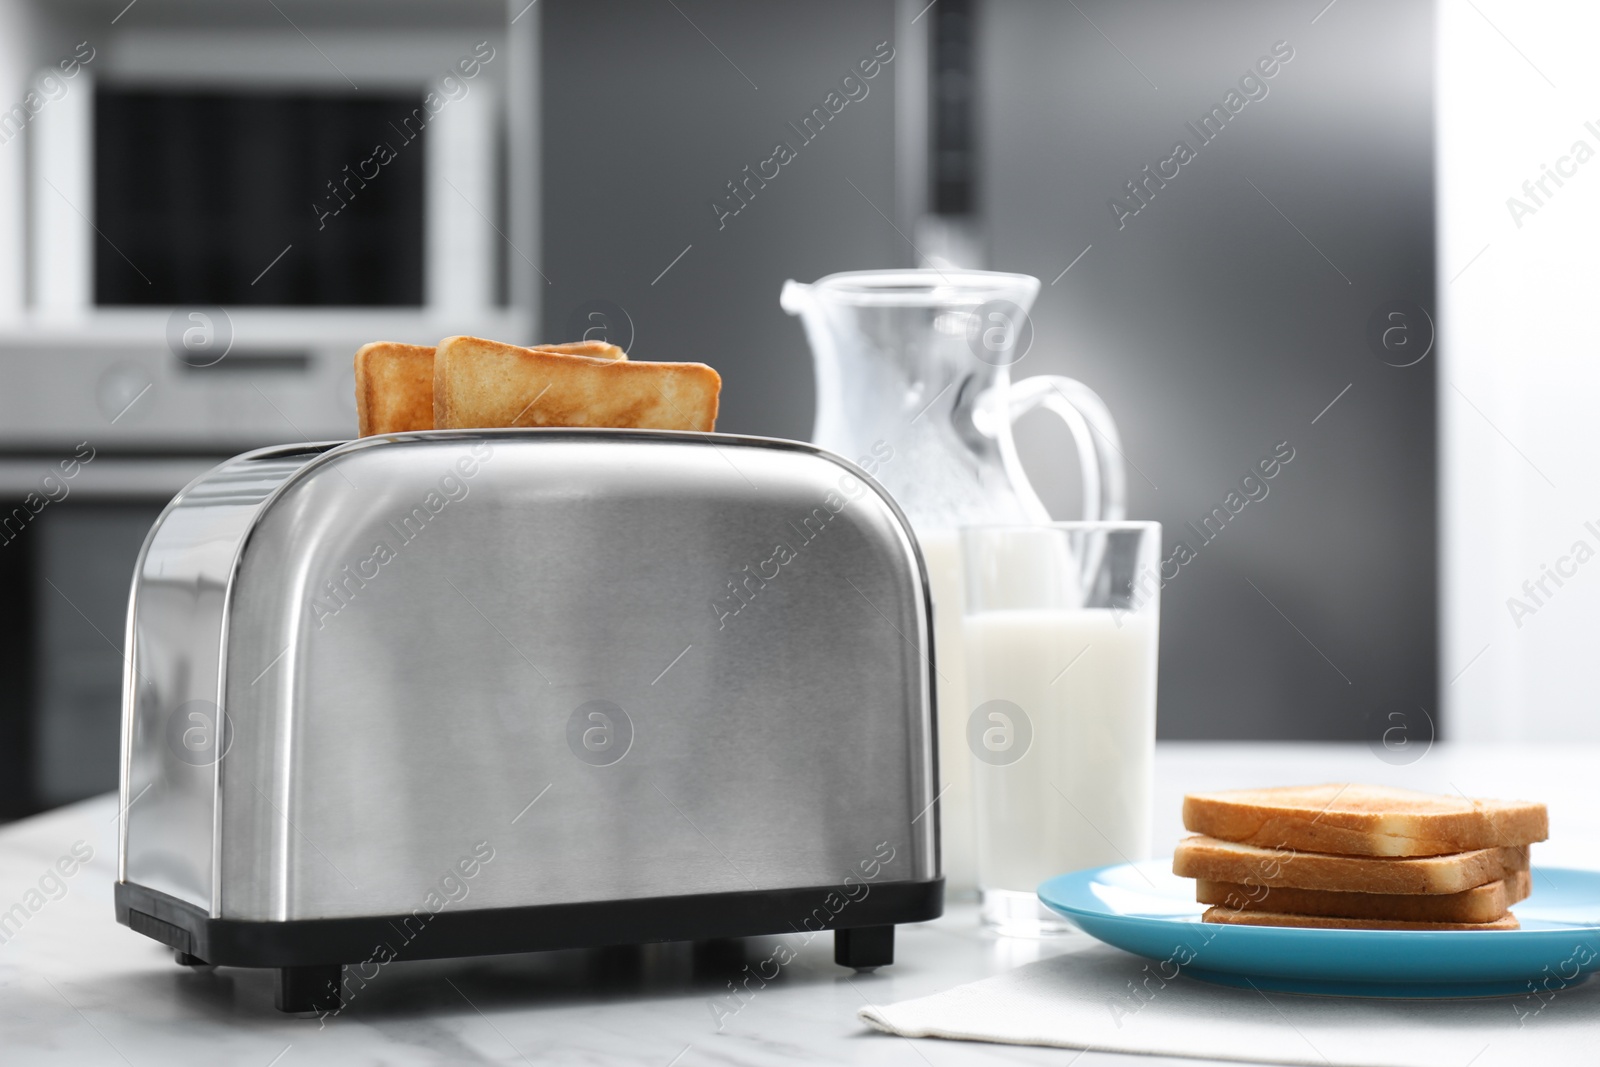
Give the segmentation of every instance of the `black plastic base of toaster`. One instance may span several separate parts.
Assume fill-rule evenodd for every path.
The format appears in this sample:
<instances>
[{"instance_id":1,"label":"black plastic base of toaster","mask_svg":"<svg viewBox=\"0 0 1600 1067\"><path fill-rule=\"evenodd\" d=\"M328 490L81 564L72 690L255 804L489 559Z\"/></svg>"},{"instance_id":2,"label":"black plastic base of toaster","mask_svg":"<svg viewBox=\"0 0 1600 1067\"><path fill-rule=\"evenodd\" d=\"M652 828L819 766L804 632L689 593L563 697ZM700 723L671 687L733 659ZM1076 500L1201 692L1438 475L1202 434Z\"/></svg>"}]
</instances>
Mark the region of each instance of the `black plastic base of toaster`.
<instances>
[{"instance_id":1,"label":"black plastic base of toaster","mask_svg":"<svg viewBox=\"0 0 1600 1067\"><path fill-rule=\"evenodd\" d=\"M412 915L280 921L246 921L212 918L195 905L137 884L118 882L114 888L117 921L184 954L188 962L248 967L285 968L362 963L375 960L442 958L675 941L690 941L826 930L851 930L931 920L942 915L944 880L874 884L863 898L845 901L836 914L824 902L843 900L838 885L796 889L762 890L622 900L452 911L448 906L421 923Z\"/></svg>"}]
</instances>

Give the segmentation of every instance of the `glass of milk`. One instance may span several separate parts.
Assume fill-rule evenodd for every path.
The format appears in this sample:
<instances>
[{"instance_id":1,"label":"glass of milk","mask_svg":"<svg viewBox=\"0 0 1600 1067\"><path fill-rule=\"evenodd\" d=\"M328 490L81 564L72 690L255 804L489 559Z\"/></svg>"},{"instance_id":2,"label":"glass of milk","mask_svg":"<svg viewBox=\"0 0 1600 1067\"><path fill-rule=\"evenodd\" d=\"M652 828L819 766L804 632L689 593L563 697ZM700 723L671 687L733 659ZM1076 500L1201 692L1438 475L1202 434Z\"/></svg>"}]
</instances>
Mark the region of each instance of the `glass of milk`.
<instances>
[{"instance_id":1,"label":"glass of milk","mask_svg":"<svg viewBox=\"0 0 1600 1067\"><path fill-rule=\"evenodd\" d=\"M1155 726L1159 607L1159 522L1066 522L1049 524L965 527L961 532L965 592L962 631L966 676L965 742L970 753L976 811L977 870L983 921L1005 935L1042 936L1072 928L1037 901L1036 886L1051 877L1075 870L1146 859L1150 850L1152 773Z\"/></svg>"}]
</instances>

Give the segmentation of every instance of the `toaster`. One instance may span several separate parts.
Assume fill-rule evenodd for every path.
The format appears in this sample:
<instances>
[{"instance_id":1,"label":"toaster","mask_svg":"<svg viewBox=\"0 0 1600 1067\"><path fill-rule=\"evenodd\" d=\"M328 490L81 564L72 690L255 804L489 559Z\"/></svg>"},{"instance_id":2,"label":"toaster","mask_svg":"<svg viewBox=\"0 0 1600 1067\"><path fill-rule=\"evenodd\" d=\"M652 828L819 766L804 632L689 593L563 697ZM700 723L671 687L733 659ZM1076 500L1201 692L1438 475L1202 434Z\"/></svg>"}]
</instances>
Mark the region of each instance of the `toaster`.
<instances>
[{"instance_id":1,"label":"toaster","mask_svg":"<svg viewBox=\"0 0 1600 1067\"><path fill-rule=\"evenodd\" d=\"M186 487L156 520L137 561L128 616L116 907L119 922L174 949L178 963L275 968L279 1009L336 1011L394 960L775 934L832 934L837 962L862 969L892 963L895 925L941 915L931 618L924 566L908 522L890 497L859 467L807 444L729 435L613 430L430 431L257 450L227 461Z\"/></svg>"}]
</instances>

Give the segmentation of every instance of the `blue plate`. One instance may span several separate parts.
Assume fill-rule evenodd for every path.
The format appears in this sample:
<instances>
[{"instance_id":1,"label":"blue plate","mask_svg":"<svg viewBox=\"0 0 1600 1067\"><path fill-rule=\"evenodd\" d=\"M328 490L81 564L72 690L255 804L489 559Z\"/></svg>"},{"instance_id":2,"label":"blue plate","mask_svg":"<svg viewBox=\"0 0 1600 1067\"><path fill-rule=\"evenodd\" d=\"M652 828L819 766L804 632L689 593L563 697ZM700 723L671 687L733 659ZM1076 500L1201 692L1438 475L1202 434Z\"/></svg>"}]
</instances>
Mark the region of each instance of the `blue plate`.
<instances>
[{"instance_id":1,"label":"blue plate","mask_svg":"<svg viewBox=\"0 0 1600 1067\"><path fill-rule=\"evenodd\" d=\"M1206 906L1194 902L1194 881L1171 874L1169 861L1151 861L1080 871L1055 877L1038 887L1039 899L1100 941L1161 963L1163 978L1175 971L1208 981L1281 992L1348 996L1426 998L1524 995L1544 997L1575 984L1600 967L1600 871L1533 867L1533 894L1513 908L1522 928L1511 932L1312 929L1201 924L1200 917Z\"/></svg>"}]
</instances>

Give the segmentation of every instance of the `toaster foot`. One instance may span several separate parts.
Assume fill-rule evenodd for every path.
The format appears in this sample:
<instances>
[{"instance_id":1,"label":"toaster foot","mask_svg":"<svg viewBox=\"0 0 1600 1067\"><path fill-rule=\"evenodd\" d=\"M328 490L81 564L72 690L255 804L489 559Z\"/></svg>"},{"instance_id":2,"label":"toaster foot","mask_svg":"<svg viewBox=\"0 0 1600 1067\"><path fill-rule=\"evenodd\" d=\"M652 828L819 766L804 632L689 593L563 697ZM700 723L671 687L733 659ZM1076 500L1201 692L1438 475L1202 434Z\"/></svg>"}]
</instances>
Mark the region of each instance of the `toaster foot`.
<instances>
[{"instance_id":1,"label":"toaster foot","mask_svg":"<svg viewBox=\"0 0 1600 1067\"><path fill-rule=\"evenodd\" d=\"M342 964L280 967L275 995L275 1005L279 1011L293 1013L340 1010L341 1005Z\"/></svg>"},{"instance_id":2,"label":"toaster foot","mask_svg":"<svg viewBox=\"0 0 1600 1067\"><path fill-rule=\"evenodd\" d=\"M835 960L837 964L860 970L870 969L893 964L895 928L893 924L849 929L839 929L835 931Z\"/></svg>"},{"instance_id":3,"label":"toaster foot","mask_svg":"<svg viewBox=\"0 0 1600 1067\"><path fill-rule=\"evenodd\" d=\"M196 967L205 967L210 965L206 961L197 956L180 949L174 949L174 959L176 963L181 966Z\"/></svg>"}]
</instances>

